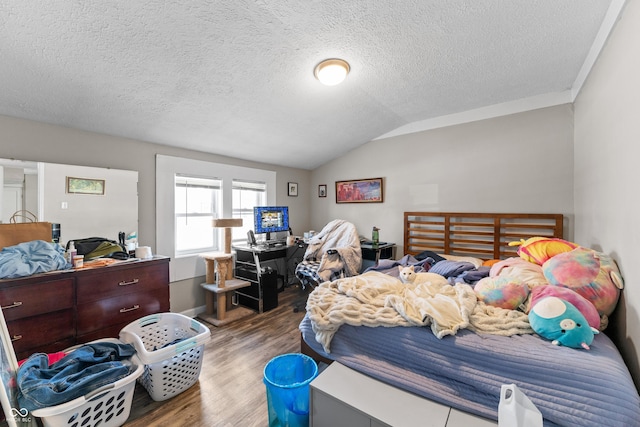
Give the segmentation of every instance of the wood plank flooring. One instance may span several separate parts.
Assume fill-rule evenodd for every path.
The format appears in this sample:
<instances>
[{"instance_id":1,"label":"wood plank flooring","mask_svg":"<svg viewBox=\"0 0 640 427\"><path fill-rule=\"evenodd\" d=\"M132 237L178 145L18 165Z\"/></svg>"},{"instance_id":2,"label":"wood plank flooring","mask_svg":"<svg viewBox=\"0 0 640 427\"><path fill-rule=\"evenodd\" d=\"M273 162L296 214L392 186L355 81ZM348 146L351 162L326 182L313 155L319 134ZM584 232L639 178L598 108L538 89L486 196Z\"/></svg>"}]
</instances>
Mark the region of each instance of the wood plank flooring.
<instances>
[{"instance_id":1,"label":"wood plank flooring","mask_svg":"<svg viewBox=\"0 0 640 427\"><path fill-rule=\"evenodd\" d=\"M262 380L264 366L276 355L300 351L300 333L297 327L304 315L304 303L310 288L303 290L296 286L290 286L278 295L278 307L262 314L256 314L220 327L216 327L205 322L212 332L212 339L205 347L202 370L198 382L186 391L164 402L154 402L140 384L136 386L130 417L125 425L129 427L171 426L257 427L268 426L266 391ZM293 311L294 304L301 308L297 313Z\"/></svg>"}]
</instances>

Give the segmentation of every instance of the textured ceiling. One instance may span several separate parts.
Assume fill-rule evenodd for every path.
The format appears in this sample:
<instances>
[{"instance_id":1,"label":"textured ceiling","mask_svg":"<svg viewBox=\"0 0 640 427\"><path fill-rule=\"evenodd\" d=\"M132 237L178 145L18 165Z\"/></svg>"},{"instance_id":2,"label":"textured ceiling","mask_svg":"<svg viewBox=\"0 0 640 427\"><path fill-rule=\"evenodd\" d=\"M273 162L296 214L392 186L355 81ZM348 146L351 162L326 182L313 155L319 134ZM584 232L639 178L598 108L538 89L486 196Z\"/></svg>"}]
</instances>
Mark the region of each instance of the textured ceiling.
<instances>
[{"instance_id":1,"label":"textured ceiling","mask_svg":"<svg viewBox=\"0 0 640 427\"><path fill-rule=\"evenodd\" d=\"M384 0L208 0L1 0L0 5L0 114L274 164L312 169L360 145L412 123L530 97L571 91L612 2L601 0L408 0L404 1ZM337 56L348 61L352 71L343 85L324 87L313 77L313 68L321 60Z\"/></svg>"}]
</instances>

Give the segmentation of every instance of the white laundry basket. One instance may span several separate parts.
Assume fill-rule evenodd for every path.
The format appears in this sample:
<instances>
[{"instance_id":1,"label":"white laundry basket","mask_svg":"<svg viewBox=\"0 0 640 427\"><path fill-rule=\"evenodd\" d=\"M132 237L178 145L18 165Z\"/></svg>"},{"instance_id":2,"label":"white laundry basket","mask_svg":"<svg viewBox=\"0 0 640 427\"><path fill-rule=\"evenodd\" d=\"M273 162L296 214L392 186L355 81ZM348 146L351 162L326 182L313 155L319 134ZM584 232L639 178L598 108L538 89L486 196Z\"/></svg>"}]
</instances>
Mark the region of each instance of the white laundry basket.
<instances>
[{"instance_id":1,"label":"white laundry basket","mask_svg":"<svg viewBox=\"0 0 640 427\"><path fill-rule=\"evenodd\" d=\"M161 313L147 316L130 323L120 331L120 340L133 345L136 349L138 358L144 365L144 371L139 380L154 401L162 401L170 398L184 391L190 387L198 380L201 369L204 352L204 345L210 340L210 330L200 322L178 313Z\"/></svg>"},{"instance_id":2,"label":"white laundry basket","mask_svg":"<svg viewBox=\"0 0 640 427\"><path fill-rule=\"evenodd\" d=\"M135 388L135 381L143 374L143 365L135 355L130 360L132 372L126 377L66 403L31 411L32 416L40 418L44 427L85 426L116 427L123 425L129 417ZM92 342L108 342L119 343L118 339L106 338ZM67 353L81 346L76 346L64 351Z\"/></svg>"}]
</instances>

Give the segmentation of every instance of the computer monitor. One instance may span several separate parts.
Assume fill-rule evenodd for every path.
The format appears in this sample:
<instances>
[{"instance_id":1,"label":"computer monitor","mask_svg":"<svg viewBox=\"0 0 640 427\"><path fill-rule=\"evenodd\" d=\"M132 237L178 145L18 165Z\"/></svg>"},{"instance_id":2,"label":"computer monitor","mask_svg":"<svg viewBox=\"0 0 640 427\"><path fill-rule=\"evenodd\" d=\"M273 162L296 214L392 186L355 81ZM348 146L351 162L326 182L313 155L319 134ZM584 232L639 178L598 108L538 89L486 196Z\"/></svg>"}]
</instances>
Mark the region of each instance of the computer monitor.
<instances>
[{"instance_id":1,"label":"computer monitor","mask_svg":"<svg viewBox=\"0 0 640 427\"><path fill-rule=\"evenodd\" d=\"M270 240L270 233L275 232L289 231L289 217L288 206L261 206L259 207L254 207L254 231L256 234L261 233L266 233L266 241Z\"/></svg>"}]
</instances>

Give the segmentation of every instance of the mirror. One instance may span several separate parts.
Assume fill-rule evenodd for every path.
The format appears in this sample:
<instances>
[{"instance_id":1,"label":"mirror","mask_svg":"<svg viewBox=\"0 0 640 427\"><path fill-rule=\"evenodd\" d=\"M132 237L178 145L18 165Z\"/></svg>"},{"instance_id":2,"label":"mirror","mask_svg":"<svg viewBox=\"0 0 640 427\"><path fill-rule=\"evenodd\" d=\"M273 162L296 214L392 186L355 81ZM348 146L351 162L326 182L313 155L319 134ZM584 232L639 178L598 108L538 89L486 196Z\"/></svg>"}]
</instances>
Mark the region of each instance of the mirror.
<instances>
[{"instance_id":1,"label":"mirror","mask_svg":"<svg viewBox=\"0 0 640 427\"><path fill-rule=\"evenodd\" d=\"M0 222L9 223L12 215L19 211L23 211L33 214L37 220L60 224L60 243L64 245L69 240L91 237L103 237L117 241L119 232L123 230L127 234L138 231L138 172L123 170L4 159L0 159L0 211L2 215ZM28 222L29 218L16 216L16 222Z\"/></svg>"}]
</instances>

